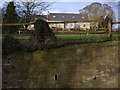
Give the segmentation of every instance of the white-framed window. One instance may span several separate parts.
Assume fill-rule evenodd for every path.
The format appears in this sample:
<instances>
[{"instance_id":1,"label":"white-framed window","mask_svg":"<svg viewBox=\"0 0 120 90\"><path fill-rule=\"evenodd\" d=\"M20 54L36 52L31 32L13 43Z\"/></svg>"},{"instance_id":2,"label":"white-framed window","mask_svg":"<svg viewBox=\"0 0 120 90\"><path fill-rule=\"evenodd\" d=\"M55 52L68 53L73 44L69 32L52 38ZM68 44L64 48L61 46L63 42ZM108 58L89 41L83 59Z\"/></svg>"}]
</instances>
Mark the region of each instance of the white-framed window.
<instances>
[{"instance_id":1,"label":"white-framed window","mask_svg":"<svg viewBox=\"0 0 120 90\"><path fill-rule=\"evenodd\" d=\"M54 18L57 16L53 15Z\"/></svg>"},{"instance_id":2,"label":"white-framed window","mask_svg":"<svg viewBox=\"0 0 120 90\"><path fill-rule=\"evenodd\" d=\"M84 16L81 17L84 18Z\"/></svg>"},{"instance_id":3,"label":"white-framed window","mask_svg":"<svg viewBox=\"0 0 120 90\"><path fill-rule=\"evenodd\" d=\"M62 16L63 19L65 16Z\"/></svg>"},{"instance_id":4,"label":"white-framed window","mask_svg":"<svg viewBox=\"0 0 120 90\"><path fill-rule=\"evenodd\" d=\"M73 26L72 22L70 25L71 26Z\"/></svg>"},{"instance_id":5,"label":"white-framed window","mask_svg":"<svg viewBox=\"0 0 120 90\"><path fill-rule=\"evenodd\" d=\"M75 18L73 15L72 18Z\"/></svg>"}]
</instances>

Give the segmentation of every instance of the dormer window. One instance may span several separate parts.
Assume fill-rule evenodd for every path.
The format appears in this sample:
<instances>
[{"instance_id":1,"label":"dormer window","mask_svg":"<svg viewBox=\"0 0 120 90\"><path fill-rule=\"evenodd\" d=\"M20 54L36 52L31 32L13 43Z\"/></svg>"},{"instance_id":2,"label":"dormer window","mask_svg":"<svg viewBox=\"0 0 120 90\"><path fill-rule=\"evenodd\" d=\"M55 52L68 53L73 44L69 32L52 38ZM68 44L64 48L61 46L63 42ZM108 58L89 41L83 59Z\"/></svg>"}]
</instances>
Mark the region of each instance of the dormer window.
<instances>
[{"instance_id":1,"label":"dormer window","mask_svg":"<svg viewBox=\"0 0 120 90\"><path fill-rule=\"evenodd\" d=\"M57 16L52 16L55 18Z\"/></svg>"},{"instance_id":2,"label":"dormer window","mask_svg":"<svg viewBox=\"0 0 120 90\"><path fill-rule=\"evenodd\" d=\"M64 18L64 16L61 17Z\"/></svg>"},{"instance_id":3,"label":"dormer window","mask_svg":"<svg viewBox=\"0 0 120 90\"><path fill-rule=\"evenodd\" d=\"M82 18L84 18L83 16Z\"/></svg>"}]
</instances>

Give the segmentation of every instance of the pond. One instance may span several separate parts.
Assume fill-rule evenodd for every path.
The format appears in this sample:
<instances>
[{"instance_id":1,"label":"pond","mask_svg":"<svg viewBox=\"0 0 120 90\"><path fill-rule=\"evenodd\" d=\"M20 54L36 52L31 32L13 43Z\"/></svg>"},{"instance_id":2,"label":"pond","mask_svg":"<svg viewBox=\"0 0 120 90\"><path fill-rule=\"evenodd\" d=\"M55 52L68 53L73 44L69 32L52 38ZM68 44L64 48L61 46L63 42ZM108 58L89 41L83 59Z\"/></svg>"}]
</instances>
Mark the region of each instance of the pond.
<instances>
[{"instance_id":1,"label":"pond","mask_svg":"<svg viewBox=\"0 0 120 90\"><path fill-rule=\"evenodd\" d=\"M117 88L118 86L118 41L111 41L107 42L98 43L86 44L82 44L66 45L66 46L54 49L46 49L41 51L31 52L20 52L12 54L3 59L3 88L31 88Z\"/></svg>"}]
</instances>

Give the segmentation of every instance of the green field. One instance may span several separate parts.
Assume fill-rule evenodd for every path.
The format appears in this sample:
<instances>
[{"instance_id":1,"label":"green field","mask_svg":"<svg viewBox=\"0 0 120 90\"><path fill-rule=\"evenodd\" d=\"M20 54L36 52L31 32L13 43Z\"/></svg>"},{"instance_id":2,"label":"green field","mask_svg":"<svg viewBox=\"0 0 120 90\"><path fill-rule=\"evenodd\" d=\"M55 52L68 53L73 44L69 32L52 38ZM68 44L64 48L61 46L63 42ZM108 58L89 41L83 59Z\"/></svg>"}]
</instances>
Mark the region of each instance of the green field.
<instances>
[{"instance_id":1,"label":"green field","mask_svg":"<svg viewBox=\"0 0 120 90\"><path fill-rule=\"evenodd\" d=\"M105 38L109 36L105 34L59 34L61 35L56 35L57 39L63 39L61 40L68 39L96 39Z\"/></svg>"},{"instance_id":2,"label":"green field","mask_svg":"<svg viewBox=\"0 0 120 90\"><path fill-rule=\"evenodd\" d=\"M56 36L58 40L62 40L71 39L96 39L94 40L99 39L97 40L107 38L110 36L107 34L57 34L54 36ZM28 35L16 35L13 37L21 41L22 39L22 41L26 41L30 40L31 37ZM116 39L116 38L120 37L120 33L119 35L118 32L113 32L112 34L112 38Z\"/></svg>"},{"instance_id":3,"label":"green field","mask_svg":"<svg viewBox=\"0 0 120 90\"><path fill-rule=\"evenodd\" d=\"M87 38L91 39L95 38L96 39L105 38L109 36L105 34L87 34L89 35L85 34L58 34L54 36L58 37L56 38L60 40L69 39L89 39ZM19 40L29 40L30 38L30 36L28 35L18 35L20 36L15 36L13 37Z\"/></svg>"},{"instance_id":4,"label":"green field","mask_svg":"<svg viewBox=\"0 0 120 90\"><path fill-rule=\"evenodd\" d=\"M25 42L23 43L29 42L29 41L31 37L28 35L15 35L14 38L19 40L21 42Z\"/></svg>"},{"instance_id":5,"label":"green field","mask_svg":"<svg viewBox=\"0 0 120 90\"><path fill-rule=\"evenodd\" d=\"M29 40L30 38L30 36L26 35L18 35L20 36L15 36L13 37L19 40Z\"/></svg>"}]
</instances>

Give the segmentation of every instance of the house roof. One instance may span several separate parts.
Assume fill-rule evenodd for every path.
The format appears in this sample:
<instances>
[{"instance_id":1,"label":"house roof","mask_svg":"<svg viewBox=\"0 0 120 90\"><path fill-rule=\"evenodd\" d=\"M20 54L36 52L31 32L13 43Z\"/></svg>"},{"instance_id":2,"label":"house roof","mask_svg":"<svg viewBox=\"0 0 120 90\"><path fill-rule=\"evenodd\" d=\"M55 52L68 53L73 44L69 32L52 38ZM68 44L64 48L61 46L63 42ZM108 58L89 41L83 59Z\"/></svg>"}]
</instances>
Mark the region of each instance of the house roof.
<instances>
[{"instance_id":1,"label":"house roof","mask_svg":"<svg viewBox=\"0 0 120 90\"><path fill-rule=\"evenodd\" d=\"M70 13L72 14L68 13L49 13L49 15L47 17L49 21L67 21L65 22L70 21L88 21L89 20L87 15L78 14L74 14Z\"/></svg>"},{"instance_id":2,"label":"house roof","mask_svg":"<svg viewBox=\"0 0 120 90\"><path fill-rule=\"evenodd\" d=\"M41 15L37 16L37 18L41 18L45 20L56 22L56 21L58 22L62 21L61 22L67 21L65 22L74 21L88 21L89 20L87 15L80 14L66 13L50 13L47 15Z\"/></svg>"},{"instance_id":3,"label":"house roof","mask_svg":"<svg viewBox=\"0 0 120 90\"><path fill-rule=\"evenodd\" d=\"M47 15L36 15L36 18L41 18L39 19L47 20L47 18L48 20Z\"/></svg>"}]
</instances>

